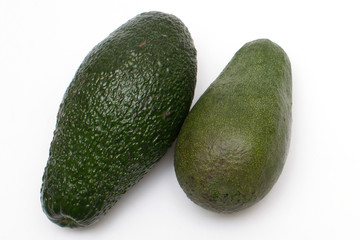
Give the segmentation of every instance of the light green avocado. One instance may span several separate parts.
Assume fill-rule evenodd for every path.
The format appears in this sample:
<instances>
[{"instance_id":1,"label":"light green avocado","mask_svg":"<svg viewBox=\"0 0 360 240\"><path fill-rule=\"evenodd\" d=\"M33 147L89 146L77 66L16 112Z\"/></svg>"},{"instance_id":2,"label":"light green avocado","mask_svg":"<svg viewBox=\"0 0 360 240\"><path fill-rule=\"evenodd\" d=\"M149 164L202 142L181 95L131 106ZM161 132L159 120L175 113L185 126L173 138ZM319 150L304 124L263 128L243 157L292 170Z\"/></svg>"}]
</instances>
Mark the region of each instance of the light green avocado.
<instances>
[{"instance_id":1,"label":"light green avocado","mask_svg":"<svg viewBox=\"0 0 360 240\"><path fill-rule=\"evenodd\" d=\"M249 207L263 198L271 189L281 174L287 155L290 141L292 98L292 79L290 62L285 52L277 44L265 39L260 39L246 44L238 51L223 71L199 99L187 117L178 136L175 151L175 170L179 184L190 199L204 208L218 212L231 213Z\"/></svg>"}]
</instances>

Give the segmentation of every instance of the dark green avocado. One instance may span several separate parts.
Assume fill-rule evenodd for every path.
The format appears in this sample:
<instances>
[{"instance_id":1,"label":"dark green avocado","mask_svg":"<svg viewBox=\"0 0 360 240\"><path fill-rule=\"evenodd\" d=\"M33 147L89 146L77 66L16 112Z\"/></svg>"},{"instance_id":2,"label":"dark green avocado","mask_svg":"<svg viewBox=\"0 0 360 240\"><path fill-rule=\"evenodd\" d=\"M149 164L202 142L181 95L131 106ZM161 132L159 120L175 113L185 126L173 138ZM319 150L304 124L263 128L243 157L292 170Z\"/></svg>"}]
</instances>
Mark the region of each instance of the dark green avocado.
<instances>
[{"instance_id":1,"label":"dark green avocado","mask_svg":"<svg viewBox=\"0 0 360 240\"><path fill-rule=\"evenodd\" d=\"M290 62L285 52L277 44L265 39L260 39L246 44L238 51L223 71L199 99L187 117L177 139L175 151L175 169L177 178L180 185L189 198L197 204L212 211L227 213L235 212L251 206L263 198L271 189L277 180L284 166L290 142L292 97L292 82Z\"/></svg>"},{"instance_id":2,"label":"dark green avocado","mask_svg":"<svg viewBox=\"0 0 360 240\"><path fill-rule=\"evenodd\" d=\"M49 158L45 169L41 191L41 200L43 209L49 219L60 226L77 227L87 226L95 222L108 211L127 190L139 181L164 154L175 139L188 112L192 101L196 82L196 51L190 33L184 24L175 16L159 12L147 12L139 15L122 25L91 50L80 66L66 91L57 116L56 127L50 149Z\"/></svg>"}]
</instances>

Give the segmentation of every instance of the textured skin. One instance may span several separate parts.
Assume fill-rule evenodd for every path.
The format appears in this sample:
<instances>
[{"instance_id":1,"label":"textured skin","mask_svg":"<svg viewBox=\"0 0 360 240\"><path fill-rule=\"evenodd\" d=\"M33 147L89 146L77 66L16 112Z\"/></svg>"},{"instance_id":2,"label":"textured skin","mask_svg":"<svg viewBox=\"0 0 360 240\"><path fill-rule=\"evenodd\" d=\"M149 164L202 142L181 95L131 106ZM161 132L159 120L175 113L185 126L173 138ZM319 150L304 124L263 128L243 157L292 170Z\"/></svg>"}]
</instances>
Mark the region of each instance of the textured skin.
<instances>
[{"instance_id":1,"label":"textured skin","mask_svg":"<svg viewBox=\"0 0 360 240\"><path fill-rule=\"evenodd\" d=\"M180 185L191 200L204 208L218 212L231 213L250 206L262 199L270 190L277 180L282 170L286 157L290 141L292 92L291 68L289 59L286 54L279 46L268 40L261 39L246 44L237 53L219 76L200 98L188 115L178 137L175 152L175 170Z\"/></svg>"},{"instance_id":2,"label":"textured skin","mask_svg":"<svg viewBox=\"0 0 360 240\"><path fill-rule=\"evenodd\" d=\"M84 60L66 91L58 113L56 128L50 148L50 154L43 178L41 193L42 206L49 219L61 226L77 227L90 225L95 222L110 209L125 192L142 178L163 155L175 139L188 112L192 101L196 82L196 53L191 36L184 24L175 16L157 12L149 12L141 14L130 20L112 33L92 50Z\"/></svg>"}]
</instances>

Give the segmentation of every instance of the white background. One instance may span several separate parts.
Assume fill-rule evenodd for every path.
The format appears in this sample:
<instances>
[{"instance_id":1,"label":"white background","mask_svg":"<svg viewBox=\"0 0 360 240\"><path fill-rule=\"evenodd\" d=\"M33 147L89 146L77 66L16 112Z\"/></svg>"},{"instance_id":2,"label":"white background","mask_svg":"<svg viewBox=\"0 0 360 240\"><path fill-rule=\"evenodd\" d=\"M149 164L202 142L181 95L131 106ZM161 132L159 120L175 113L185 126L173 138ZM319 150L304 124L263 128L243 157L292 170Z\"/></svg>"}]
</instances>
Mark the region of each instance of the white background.
<instances>
[{"instance_id":1,"label":"white background","mask_svg":"<svg viewBox=\"0 0 360 240\"><path fill-rule=\"evenodd\" d=\"M215 239L360 239L359 227L360 223L360 116L359 112L360 94L360 39L359 34L360 8L355 1L306 1L261 1L257 0L239 1L169 1L119 1L86 1L42 0L32 1L0 0L0 209L0 239L53 239ZM195 102L226 65L237 50L245 43L260 38L268 38L277 43L286 51L292 63L293 77L293 126L291 147L283 173L272 191L258 204L244 211L230 215L216 214L198 207L189 200L178 185L173 168L173 147L143 180L125 195L111 211L98 223L91 227L79 230L61 228L49 221L43 213L40 204L40 190L42 174L47 161L49 147L55 125L57 111L64 92L86 54L112 31L140 12L156 10L174 14L182 20L190 30L198 52L198 75Z\"/></svg>"}]
</instances>

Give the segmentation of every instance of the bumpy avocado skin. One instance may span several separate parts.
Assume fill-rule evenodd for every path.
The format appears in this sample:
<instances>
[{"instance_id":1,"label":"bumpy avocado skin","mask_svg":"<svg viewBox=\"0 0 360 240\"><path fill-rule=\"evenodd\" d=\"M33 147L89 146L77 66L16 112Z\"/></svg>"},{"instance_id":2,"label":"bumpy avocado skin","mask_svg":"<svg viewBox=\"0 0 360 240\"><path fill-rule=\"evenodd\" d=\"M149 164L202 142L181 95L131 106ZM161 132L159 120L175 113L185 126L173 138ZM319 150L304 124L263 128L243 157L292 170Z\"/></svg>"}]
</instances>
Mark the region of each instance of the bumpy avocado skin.
<instances>
[{"instance_id":1,"label":"bumpy avocado skin","mask_svg":"<svg viewBox=\"0 0 360 240\"><path fill-rule=\"evenodd\" d=\"M188 112L192 101L196 82L196 51L190 33L183 23L175 16L159 12L147 12L139 15L125 23L92 49L83 61L66 91L58 113L56 127L50 149L49 158L45 169L41 191L41 200L43 209L49 219L61 226L80 227L91 225L107 212L128 189L138 182L163 155L175 139Z\"/></svg>"},{"instance_id":2,"label":"bumpy avocado skin","mask_svg":"<svg viewBox=\"0 0 360 240\"><path fill-rule=\"evenodd\" d=\"M292 79L290 62L285 52L276 44L266 39L260 39L245 44L235 55L223 71L200 98L190 112L183 125L178 137L175 150L175 171L179 184L190 199L197 204L205 208L216 212L229 213L235 212L253 205L264 197L272 188L282 171L286 158L290 142L292 98Z\"/></svg>"}]
</instances>

